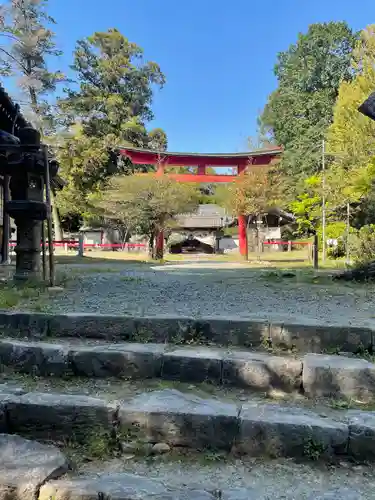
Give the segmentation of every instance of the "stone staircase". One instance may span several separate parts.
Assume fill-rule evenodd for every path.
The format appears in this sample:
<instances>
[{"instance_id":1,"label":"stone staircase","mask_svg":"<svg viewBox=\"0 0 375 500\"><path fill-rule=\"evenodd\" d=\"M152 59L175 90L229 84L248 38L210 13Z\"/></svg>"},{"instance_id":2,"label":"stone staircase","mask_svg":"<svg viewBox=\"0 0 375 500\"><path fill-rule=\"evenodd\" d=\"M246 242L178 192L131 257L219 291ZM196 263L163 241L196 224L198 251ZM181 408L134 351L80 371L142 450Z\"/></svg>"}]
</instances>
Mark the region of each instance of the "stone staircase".
<instances>
[{"instance_id":1,"label":"stone staircase","mask_svg":"<svg viewBox=\"0 0 375 500\"><path fill-rule=\"evenodd\" d=\"M372 461L375 456L375 412L371 411L375 394L375 364L352 354L372 347L372 331L352 328L281 324L209 319L203 320L164 318L129 318L79 315L53 316L29 313L1 313L0 362L2 366L0 393L0 491L12 491L12 498L80 498L84 495L134 500L146 498L173 499L253 498L231 491L217 492L188 487L176 489L158 481L124 473L82 476L69 472L70 465L62 452L71 445L85 449L93 442L116 456L130 450L169 450L186 448L203 453L207 451L224 453L234 457L290 458L336 462L341 460ZM318 351L336 348L347 355L328 355ZM269 399L275 394L282 395L282 401ZM293 347L293 354L286 352Z\"/></svg>"}]
</instances>

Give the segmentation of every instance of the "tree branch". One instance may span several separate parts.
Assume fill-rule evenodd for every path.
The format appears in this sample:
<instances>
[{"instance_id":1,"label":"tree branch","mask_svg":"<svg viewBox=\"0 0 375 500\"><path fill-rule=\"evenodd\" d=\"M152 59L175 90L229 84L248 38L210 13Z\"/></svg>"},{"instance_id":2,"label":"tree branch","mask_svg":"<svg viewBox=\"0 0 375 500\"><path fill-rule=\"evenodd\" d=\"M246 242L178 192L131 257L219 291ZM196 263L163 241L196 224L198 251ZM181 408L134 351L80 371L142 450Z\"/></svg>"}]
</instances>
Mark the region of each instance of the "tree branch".
<instances>
[{"instance_id":1,"label":"tree branch","mask_svg":"<svg viewBox=\"0 0 375 500\"><path fill-rule=\"evenodd\" d=\"M0 36L3 36L14 40L22 44L21 40L17 37L8 33L0 33Z\"/></svg>"},{"instance_id":2,"label":"tree branch","mask_svg":"<svg viewBox=\"0 0 375 500\"><path fill-rule=\"evenodd\" d=\"M10 53L6 50L4 48L0 47L0 51L4 52L4 53L16 63L24 70L26 74L30 74L29 73L26 67L19 61Z\"/></svg>"}]
</instances>

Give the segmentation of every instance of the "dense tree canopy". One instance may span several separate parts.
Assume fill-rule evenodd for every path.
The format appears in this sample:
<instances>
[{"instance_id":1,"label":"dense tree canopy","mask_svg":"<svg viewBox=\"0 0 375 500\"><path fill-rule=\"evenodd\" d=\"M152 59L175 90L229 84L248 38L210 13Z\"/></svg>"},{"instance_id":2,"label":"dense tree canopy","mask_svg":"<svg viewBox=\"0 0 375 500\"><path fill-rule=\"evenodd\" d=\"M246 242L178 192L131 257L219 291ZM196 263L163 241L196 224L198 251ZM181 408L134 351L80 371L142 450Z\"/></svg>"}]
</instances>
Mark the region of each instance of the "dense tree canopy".
<instances>
[{"instance_id":1,"label":"dense tree canopy","mask_svg":"<svg viewBox=\"0 0 375 500\"><path fill-rule=\"evenodd\" d=\"M0 33L2 42L0 46L0 75L7 77L14 77L22 94L22 100L26 100L27 104L26 111L36 126L45 133L50 132L54 121L53 116L54 111L47 99L48 95L56 90L56 85L64 79L64 75L59 71L50 71L46 62L52 57L60 56L61 52L56 48L54 32L50 29L56 22L47 13L48 0L9 0L1 6L0 23Z\"/></svg>"},{"instance_id":2,"label":"dense tree canopy","mask_svg":"<svg viewBox=\"0 0 375 500\"><path fill-rule=\"evenodd\" d=\"M278 144L285 148L282 164L285 173L289 178L289 185L295 185L301 182L305 176L311 175L319 170L321 164L320 159L321 142L332 120L334 104L338 94L339 86L342 81L350 81L352 77L350 60L356 37L345 22L332 22L311 25L306 34L300 34L296 44L291 45L287 51L279 54L275 72L278 82L278 87L270 96L260 120L263 134L268 134Z\"/></svg>"},{"instance_id":3,"label":"dense tree canopy","mask_svg":"<svg viewBox=\"0 0 375 500\"><path fill-rule=\"evenodd\" d=\"M128 40L117 29L111 29L106 32L98 32L83 40L77 42L72 68L76 73L79 84L79 90L68 90L66 98L61 101L61 108L73 124L78 118L82 124L84 134L88 136L103 137L113 134L123 140L138 146L145 146L147 142L147 133L143 125L154 117L151 108L153 90L152 85L162 86L165 82L165 78L156 62L142 62L143 52L141 48Z\"/></svg>"},{"instance_id":4,"label":"dense tree canopy","mask_svg":"<svg viewBox=\"0 0 375 500\"><path fill-rule=\"evenodd\" d=\"M117 173L127 174L133 172L134 168L129 161L119 157L118 148L123 145L165 150L167 146L167 137L163 129L155 129L149 133L146 128L147 122L153 118L151 106L154 86L163 86L165 79L158 65L152 62L143 62L141 48L128 40L116 29L111 29L107 32L99 32L84 40L78 41L74 56L74 63L72 67L77 77L78 89L67 89L65 98L59 101L64 124L72 130L72 136L64 141L60 154L63 175L69 180L68 187L58 196L61 208L66 210L73 206L84 215L87 206L87 196L104 187L108 179ZM145 165L138 170L148 171L153 167Z\"/></svg>"}]
</instances>

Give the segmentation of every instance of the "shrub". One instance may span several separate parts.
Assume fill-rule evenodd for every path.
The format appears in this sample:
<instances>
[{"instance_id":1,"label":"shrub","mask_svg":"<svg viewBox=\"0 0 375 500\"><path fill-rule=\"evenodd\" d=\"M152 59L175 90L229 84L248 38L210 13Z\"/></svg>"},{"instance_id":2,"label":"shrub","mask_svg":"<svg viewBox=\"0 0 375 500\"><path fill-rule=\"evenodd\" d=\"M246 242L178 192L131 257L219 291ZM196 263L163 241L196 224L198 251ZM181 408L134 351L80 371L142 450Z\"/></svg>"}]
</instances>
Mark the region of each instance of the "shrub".
<instances>
[{"instance_id":1,"label":"shrub","mask_svg":"<svg viewBox=\"0 0 375 500\"><path fill-rule=\"evenodd\" d=\"M337 221L336 222L332 222L326 225L325 236L326 234L326 240L337 240L337 246L329 246L327 249L327 256L331 258L339 258L344 256L346 252L346 222ZM319 241L322 241L322 227L320 226L317 231L319 237Z\"/></svg>"},{"instance_id":2,"label":"shrub","mask_svg":"<svg viewBox=\"0 0 375 500\"><path fill-rule=\"evenodd\" d=\"M351 234L350 243L350 253L354 260L359 263L366 263L370 261L375 259L375 225L371 224L372 225L365 225L358 231L354 234Z\"/></svg>"}]
</instances>

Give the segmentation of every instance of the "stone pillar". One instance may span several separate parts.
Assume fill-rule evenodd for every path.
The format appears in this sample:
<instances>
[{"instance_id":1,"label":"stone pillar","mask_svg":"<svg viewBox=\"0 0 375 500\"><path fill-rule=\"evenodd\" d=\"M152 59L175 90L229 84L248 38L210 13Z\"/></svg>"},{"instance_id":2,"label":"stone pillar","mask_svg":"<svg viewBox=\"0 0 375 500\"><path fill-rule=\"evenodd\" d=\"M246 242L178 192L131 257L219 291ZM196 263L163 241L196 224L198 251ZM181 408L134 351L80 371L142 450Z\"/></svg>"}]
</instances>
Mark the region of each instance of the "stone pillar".
<instances>
[{"instance_id":1,"label":"stone pillar","mask_svg":"<svg viewBox=\"0 0 375 500\"><path fill-rule=\"evenodd\" d=\"M239 244L240 254L246 258L248 257L248 250L247 233L247 229L246 216L242 215L239 215L238 218L239 241Z\"/></svg>"},{"instance_id":2,"label":"stone pillar","mask_svg":"<svg viewBox=\"0 0 375 500\"><path fill-rule=\"evenodd\" d=\"M156 237L155 248L155 255L156 259L163 259L164 253L164 233L163 231L159 231Z\"/></svg>"}]
</instances>

